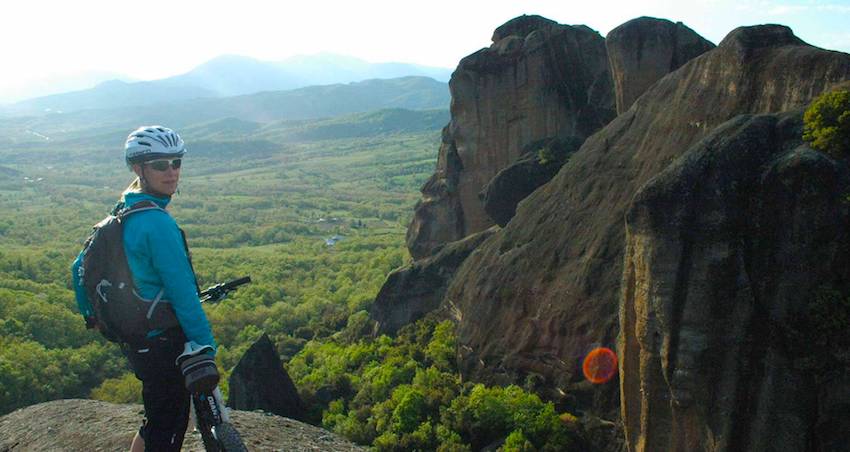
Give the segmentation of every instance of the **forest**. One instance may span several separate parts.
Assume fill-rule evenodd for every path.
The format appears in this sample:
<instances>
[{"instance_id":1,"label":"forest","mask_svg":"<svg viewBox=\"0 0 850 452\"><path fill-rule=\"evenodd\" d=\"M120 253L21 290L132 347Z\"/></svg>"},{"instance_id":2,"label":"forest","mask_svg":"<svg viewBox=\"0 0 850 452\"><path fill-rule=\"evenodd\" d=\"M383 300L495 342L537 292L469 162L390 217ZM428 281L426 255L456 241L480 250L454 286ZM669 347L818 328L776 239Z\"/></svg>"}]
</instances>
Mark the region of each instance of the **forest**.
<instances>
[{"instance_id":1,"label":"forest","mask_svg":"<svg viewBox=\"0 0 850 452\"><path fill-rule=\"evenodd\" d=\"M339 118L258 125L232 119L186 127L187 151L179 191L169 209L187 234L201 288L248 274L254 280L220 303L205 307L219 345L216 361L224 375L222 387L226 395L228 375L248 347L264 333L269 334L309 410L310 421L377 450L475 450L505 440L503 450L564 450L577 446L574 419L522 387L490 387L461 381L454 360L453 324L428 318L407 327L395 337L372 337L367 311L389 272L410 260L403 237L421 186L433 172L445 111L390 110ZM0 415L39 402L63 398L93 398L120 403L140 403L140 388L118 347L85 329L71 292L69 266L93 225L105 216L132 178L122 160L122 130L81 130L57 140L17 140L0 148Z\"/></svg>"}]
</instances>

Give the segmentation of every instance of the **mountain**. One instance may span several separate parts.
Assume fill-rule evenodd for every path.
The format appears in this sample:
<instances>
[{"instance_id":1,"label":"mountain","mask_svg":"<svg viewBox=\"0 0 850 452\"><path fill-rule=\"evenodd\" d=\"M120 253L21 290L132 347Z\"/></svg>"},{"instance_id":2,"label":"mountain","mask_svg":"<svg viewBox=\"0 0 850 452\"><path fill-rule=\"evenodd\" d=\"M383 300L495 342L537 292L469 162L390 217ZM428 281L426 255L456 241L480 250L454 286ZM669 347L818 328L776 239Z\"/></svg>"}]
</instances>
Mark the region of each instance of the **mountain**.
<instances>
[{"instance_id":1,"label":"mountain","mask_svg":"<svg viewBox=\"0 0 850 452\"><path fill-rule=\"evenodd\" d=\"M201 87L183 84L166 79L158 81L148 81L127 83L117 80L106 81L93 88L85 90L52 95L24 101L6 107L4 114L8 116L33 115L52 113L64 113L82 110L113 108L127 106L145 106L159 103L196 98L217 96L214 91Z\"/></svg>"},{"instance_id":2,"label":"mountain","mask_svg":"<svg viewBox=\"0 0 850 452\"><path fill-rule=\"evenodd\" d=\"M401 63L371 63L351 57L329 54L319 54L310 56L298 56L279 62L266 62L243 56L227 55L215 58L184 74L159 80L129 83L112 80L89 89L35 98L4 107L2 114L6 116L42 114L55 111L70 112L87 109L97 109L141 106L199 98L224 97L270 91L290 90L309 86L355 82L379 78L397 78L405 76L424 76L447 82L451 70Z\"/></svg>"},{"instance_id":3,"label":"mountain","mask_svg":"<svg viewBox=\"0 0 850 452\"><path fill-rule=\"evenodd\" d=\"M12 143L43 142L47 137L51 140L88 139L99 133L113 141L115 130L129 131L141 124L164 124L177 129L232 118L239 118L229 122L227 131L234 127L238 133L250 132L255 123L327 118L386 109L425 110L447 110L450 96L447 84L423 77L405 77L385 80L378 79L346 84L307 87L288 91L265 92L234 97L193 99L146 106L93 110L26 117L14 117L0 120L0 142L10 139ZM395 127L408 127L396 121ZM341 126L325 124L324 128ZM419 127L415 121L409 127ZM298 133L326 133L302 131Z\"/></svg>"},{"instance_id":4,"label":"mountain","mask_svg":"<svg viewBox=\"0 0 850 452\"><path fill-rule=\"evenodd\" d=\"M395 108L362 113L357 113L330 118L274 121L266 124L234 118L226 118L181 128L181 134L185 137L195 137L199 139L227 141L240 139L257 140L267 140L271 142L307 141L350 138L359 138L401 133L413 133L439 130L449 119L448 110L410 110Z\"/></svg>"},{"instance_id":5,"label":"mountain","mask_svg":"<svg viewBox=\"0 0 850 452\"><path fill-rule=\"evenodd\" d=\"M111 80L119 80L127 82L134 81L129 77L119 73L104 71L89 71L67 75L50 75L32 78L22 82L3 84L0 88L4 94L0 94L0 105L40 97L92 88L103 82Z\"/></svg>"}]
</instances>

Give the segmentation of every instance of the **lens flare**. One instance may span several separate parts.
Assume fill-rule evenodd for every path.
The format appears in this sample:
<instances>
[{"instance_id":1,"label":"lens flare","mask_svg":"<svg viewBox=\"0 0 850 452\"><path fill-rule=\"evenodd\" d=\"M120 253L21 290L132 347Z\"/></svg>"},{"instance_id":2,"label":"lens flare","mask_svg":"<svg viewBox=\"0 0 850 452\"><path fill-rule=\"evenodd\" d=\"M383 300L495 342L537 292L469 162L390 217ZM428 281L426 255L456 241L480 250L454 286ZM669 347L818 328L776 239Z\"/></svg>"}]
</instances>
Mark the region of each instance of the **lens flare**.
<instances>
[{"instance_id":1,"label":"lens flare","mask_svg":"<svg viewBox=\"0 0 850 452\"><path fill-rule=\"evenodd\" d=\"M592 383L597 384L601 384L610 381L617 372L618 366L617 356L612 350L606 347L594 348L585 358L582 367L585 378Z\"/></svg>"}]
</instances>

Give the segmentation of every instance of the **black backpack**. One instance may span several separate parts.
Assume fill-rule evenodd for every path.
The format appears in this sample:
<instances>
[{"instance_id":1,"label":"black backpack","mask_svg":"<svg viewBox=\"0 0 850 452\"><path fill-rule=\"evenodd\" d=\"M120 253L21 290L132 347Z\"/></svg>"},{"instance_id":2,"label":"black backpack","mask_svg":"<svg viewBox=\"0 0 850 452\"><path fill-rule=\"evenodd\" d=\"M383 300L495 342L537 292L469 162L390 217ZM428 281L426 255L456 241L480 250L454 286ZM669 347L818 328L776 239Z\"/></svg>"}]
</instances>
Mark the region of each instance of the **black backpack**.
<instances>
[{"instance_id":1,"label":"black backpack","mask_svg":"<svg viewBox=\"0 0 850 452\"><path fill-rule=\"evenodd\" d=\"M89 328L97 327L105 338L113 342L133 344L142 344L150 330L157 329L166 330L180 325L169 303L162 303L163 290L152 301L139 298L125 253L123 242L123 219L134 213L153 209L164 210L151 201L141 201L132 206L119 209L94 226L92 233L85 243L80 268L80 282L92 306L94 314L94 321L87 321ZM184 248L186 243L184 234Z\"/></svg>"}]
</instances>

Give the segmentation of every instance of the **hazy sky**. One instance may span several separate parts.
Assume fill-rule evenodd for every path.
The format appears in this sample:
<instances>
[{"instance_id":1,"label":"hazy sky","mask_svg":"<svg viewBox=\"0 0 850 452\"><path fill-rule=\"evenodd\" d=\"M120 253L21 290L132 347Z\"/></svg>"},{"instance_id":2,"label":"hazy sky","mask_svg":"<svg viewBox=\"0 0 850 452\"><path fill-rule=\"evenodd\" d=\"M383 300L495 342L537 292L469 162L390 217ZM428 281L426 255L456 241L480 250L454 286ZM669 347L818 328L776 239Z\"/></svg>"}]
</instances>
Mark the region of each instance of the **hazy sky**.
<instances>
[{"instance_id":1,"label":"hazy sky","mask_svg":"<svg viewBox=\"0 0 850 452\"><path fill-rule=\"evenodd\" d=\"M850 53L850 0L749 0L551 1L523 0L454 1L432 0L414 2L377 0L341 1L314 0L276 1L240 0L231 2L184 0L157 1L87 0L68 1L14 0L4 2L0 25L0 60L3 68L0 77L0 97L21 84L42 78L92 71L108 71L140 79L161 78L182 73L220 54L239 54L266 60L280 60L292 55L325 52L345 54L375 62L400 61L453 68L462 57L488 45L494 28L519 14L539 14L564 24L584 24L604 34L623 22L644 15L681 21L716 44L736 26L776 22L791 26L799 37L814 45Z\"/></svg>"}]
</instances>

